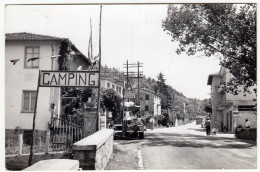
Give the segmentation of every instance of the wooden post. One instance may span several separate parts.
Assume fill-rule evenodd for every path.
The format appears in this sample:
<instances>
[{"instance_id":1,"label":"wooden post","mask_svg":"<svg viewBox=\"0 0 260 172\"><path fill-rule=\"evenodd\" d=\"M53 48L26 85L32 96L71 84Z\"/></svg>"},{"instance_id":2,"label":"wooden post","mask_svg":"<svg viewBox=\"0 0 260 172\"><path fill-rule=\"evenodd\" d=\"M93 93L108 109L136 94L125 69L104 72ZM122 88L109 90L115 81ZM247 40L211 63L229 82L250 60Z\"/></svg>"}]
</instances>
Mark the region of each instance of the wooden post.
<instances>
[{"instance_id":1,"label":"wooden post","mask_svg":"<svg viewBox=\"0 0 260 172\"><path fill-rule=\"evenodd\" d=\"M138 62L138 66L137 64L138 72L137 76L138 82L138 100L137 98L138 102L138 105L140 105L140 90L139 77L140 79L139 75L140 77L139 70L139 66L140 68L139 64L139 60Z\"/></svg>"},{"instance_id":2,"label":"wooden post","mask_svg":"<svg viewBox=\"0 0 260 172\"><path fill-rule=\"evenodd\" d=\"M102 19L101 21L102 15L102 4L100 7L100 16L99 31L99 73L98 88L98 95L97 110L97 131L100 130L100 91L101 93L100 84L101 77L100 79L101 65L101 23Z\"/></svg>"},{"instance_id":3,"label":"wooden post","mask_svg":"<svg viewBox=\"0 0 260 172\"><path fill-rule=\"evenodd\" d=\"M45 153L49 153L49 149L50 137L50 131L47 131L46 134L46 139L45 144L46 146Z\"/></svg>"},{"instance_id":4,"label":"wooden post","mask_svg":"<svg viewBox=\"0 0 260 172\"><path fill-rule=\"evenodd\" d=\"M31 148L30 150L29 161L28 165L31 166L32 162L33 152L34 136L35 128L35 122L37 110L38 94L39 90L40 76L40 69L39 71L38 82L37 86L36 99L34 112L33 119L32 134Z\"/></svg>"}]
</instances>

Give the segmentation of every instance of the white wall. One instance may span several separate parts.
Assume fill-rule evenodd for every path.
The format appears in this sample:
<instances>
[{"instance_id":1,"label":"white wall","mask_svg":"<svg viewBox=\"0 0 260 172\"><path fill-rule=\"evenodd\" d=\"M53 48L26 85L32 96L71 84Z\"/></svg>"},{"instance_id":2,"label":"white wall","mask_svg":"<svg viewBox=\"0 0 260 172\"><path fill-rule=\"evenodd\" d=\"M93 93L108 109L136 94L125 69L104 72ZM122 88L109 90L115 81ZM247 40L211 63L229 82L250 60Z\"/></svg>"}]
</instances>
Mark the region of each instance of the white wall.
<instances>
[{"instance_id":1,"label":"white wall","mask_svg":"<svg viewBox=\"0 0 260 172\"><path fill-rule=\"evenodd\" d=\"M113 90L117 92L118 93L119 93L120 96L123 97L123 86L122 86L111 81L106 79L101 79L101 88L110 89L112 89L112 85L114 85L114 89ZM121 88L121 92L120 93L115 90L117 89L116 88L117 86ZM107 87L107 83L110 83L110 88Z\"/></svg>"},{"instance_id":2,"label":"white wall","mask_svg":"<svg viewBox=\"0 0 260 172\"><path fill-rule=\"evenodd\" d=\"M6 93L5 100L5 129L13 129L17 127L24 129L32 129L32 125L33 113L22 113L22 100L23 90L32 90L36 91L38 78L39 70L51 70L51 60L50 58L52 54L50 41L7 41L5 51L5 95ZM36 120L36 130L47 130L47 122L50 121L49 101L50 99L50 88L40 88L38 98L38 104ZM25 69L24 64L25 46L40 46L40 56L39 69ZM59 49L60 43L55 41L52 42L55 49L55 54L59 54ZM14 66L10 61L11 59L20 59Z\"/></svg>"}]
</instances>

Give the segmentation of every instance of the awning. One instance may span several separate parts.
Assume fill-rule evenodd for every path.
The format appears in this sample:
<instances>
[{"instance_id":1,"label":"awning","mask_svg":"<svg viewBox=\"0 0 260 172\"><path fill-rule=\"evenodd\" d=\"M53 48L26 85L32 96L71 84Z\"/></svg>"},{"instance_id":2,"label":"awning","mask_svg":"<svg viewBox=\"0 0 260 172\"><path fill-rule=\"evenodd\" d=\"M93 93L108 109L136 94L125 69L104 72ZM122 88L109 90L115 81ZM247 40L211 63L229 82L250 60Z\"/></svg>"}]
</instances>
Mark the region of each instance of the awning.
<instances>
[{"instance_id":1,"label":"awning","mask_svg":"<svg viewBox=\"0 0 260 172\"><path fill-rule=\"evenodd\" d=\"M124 103L124 107L128 108L128 110L134 112L132 113L139 111L140 107L140 106L135 105L134 102L130 101L131 102L126 102Z\"/></svg>"}]
</instances>

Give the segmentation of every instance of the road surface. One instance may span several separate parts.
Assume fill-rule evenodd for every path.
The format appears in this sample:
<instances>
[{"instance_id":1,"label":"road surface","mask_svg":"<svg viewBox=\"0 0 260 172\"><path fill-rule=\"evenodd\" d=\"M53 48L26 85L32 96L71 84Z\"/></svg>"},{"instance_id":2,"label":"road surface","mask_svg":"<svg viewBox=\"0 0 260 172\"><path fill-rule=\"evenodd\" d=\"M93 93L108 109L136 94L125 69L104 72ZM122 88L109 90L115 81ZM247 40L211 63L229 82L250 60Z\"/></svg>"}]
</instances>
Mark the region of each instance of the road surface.
<instances>
[{"instance_id":1,"label":"road surface","mask_svg":"<svg viewBox=\"0 0 260 172\"><path fill-rule=\"evenodd\" d=\"M206 132L198 125L193 123L186 125L177 127L156 129L145 133L145 139L141 140L121 140L115 141L117 145L115 153L108 165L107 169L114 170L118 169L133 170L142 169L146 170L169 169L256 169L257 160L256 156L257 152L255 141L247 141L236 139L233 134L221 134L206 136Z\"/></svg>"}]
</instances>

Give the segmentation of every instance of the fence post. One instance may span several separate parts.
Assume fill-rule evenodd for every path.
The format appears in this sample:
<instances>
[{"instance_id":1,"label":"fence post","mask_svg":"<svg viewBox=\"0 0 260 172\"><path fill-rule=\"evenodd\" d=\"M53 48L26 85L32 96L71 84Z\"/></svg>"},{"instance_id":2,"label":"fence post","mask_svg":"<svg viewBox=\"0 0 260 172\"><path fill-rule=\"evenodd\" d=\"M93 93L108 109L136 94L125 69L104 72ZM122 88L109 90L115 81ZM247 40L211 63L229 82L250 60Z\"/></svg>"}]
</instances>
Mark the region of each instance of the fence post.
<instances>
[{"instance_id":1,"label":"fence post","mask_svg":"<svg viewBox=\"0 0 260 172\"><path fill-rule=\"evenodd\" d=\"M45 145L46 145L45 153L49 153L49 149L50 137L50 131L47 131L46 134L46 141Z\"/></svg>"},{"instance_id":2,"label":"fence post","mask_svg":"<svg viewBox=\"0 0 260 172\"><path fill-rule=\"evenodd\" d=\"M19 150L18 154L21 155L22 154L23 140L23 133L20 131L19 130L18 137L18 152Z\"/></svg>"}]
</instances>

